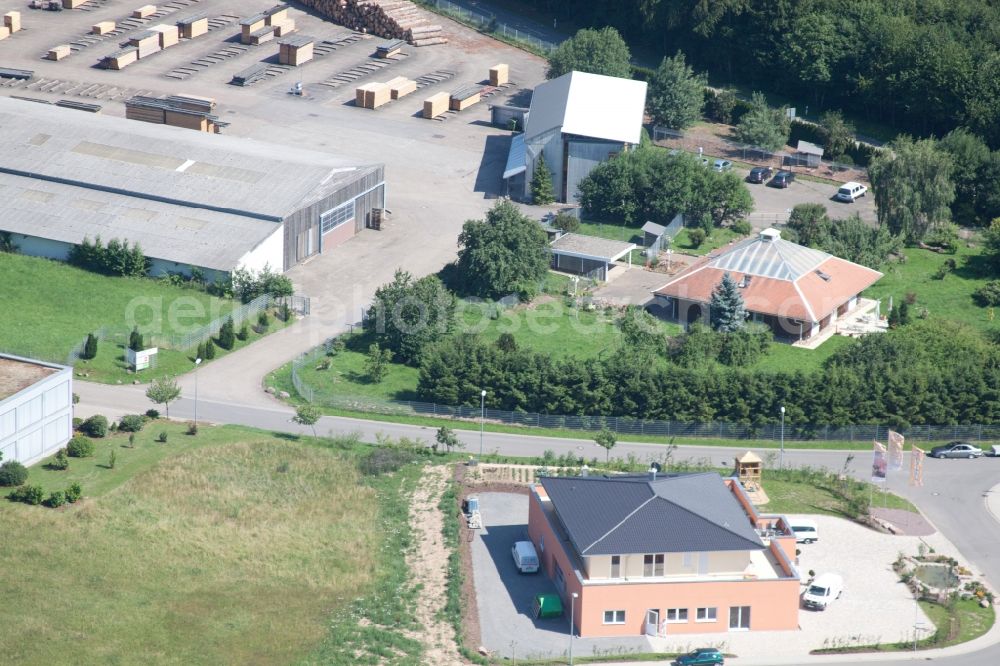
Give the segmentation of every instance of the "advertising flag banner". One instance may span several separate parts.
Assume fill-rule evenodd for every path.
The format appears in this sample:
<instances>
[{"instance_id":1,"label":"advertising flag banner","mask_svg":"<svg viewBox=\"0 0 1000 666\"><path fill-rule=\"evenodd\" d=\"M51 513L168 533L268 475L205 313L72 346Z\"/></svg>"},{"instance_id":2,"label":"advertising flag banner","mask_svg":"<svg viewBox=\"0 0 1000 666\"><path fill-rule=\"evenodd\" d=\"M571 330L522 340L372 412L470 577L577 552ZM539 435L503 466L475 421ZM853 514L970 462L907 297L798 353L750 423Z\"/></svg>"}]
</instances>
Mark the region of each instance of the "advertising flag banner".
<instances>
[{"instance_id":1,"label":"advertising flag banner","mask_svg":"<svg viewBox=\"0 0 1000 666\"><path fill-rule=\"evenodd\" d=\"M875 440L873 454L872 477L872 483L884 483L886 479L887 467L887 452L886 447Z\"/></svg>"},{"instance_id":2,"label":"advertising flag banner","mask_svg":"<svg viewBox=\"0 0 1000 666\"><path fill-rule=\"evenodd\" d=\"M925 456L925 452L921 449L913 445L911 451L910 480L910 484L916 486L923 486L923 481L922 477L923 471L923 464Z\"/></svg>"},{"instance_id":3,"label":"advertising flag banner","mask_svg":"<svg viewBox=\"0 0 1000 666\"><path fill-rule=\"evenodd\" d=\"M903 468L904 448L904 437L899 433L890 430L888 433L888 469L891 471L899 471Z\"/></svg>"}]
</instances>

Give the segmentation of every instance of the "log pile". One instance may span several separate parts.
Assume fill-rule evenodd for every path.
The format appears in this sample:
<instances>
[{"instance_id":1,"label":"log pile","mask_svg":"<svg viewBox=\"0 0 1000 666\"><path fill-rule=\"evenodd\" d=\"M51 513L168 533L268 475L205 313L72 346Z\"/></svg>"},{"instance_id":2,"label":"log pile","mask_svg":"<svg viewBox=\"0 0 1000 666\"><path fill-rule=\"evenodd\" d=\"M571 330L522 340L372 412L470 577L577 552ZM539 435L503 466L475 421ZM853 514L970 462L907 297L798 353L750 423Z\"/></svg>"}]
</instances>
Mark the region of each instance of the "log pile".
<instances>
[{"instance_id":1,"label":"log pile","mask_svg":"<svg viewBox=\"0 0 1000 666\"><path fill-rule=\"evenodd\" d=\"M302 4L315 10L321 15L350 29L369 33L388 39L402 39L415 46L425 46L447 43L440 25L430 23L426 12L407 0L302 0Z\"/></svg>"}]
</instances>

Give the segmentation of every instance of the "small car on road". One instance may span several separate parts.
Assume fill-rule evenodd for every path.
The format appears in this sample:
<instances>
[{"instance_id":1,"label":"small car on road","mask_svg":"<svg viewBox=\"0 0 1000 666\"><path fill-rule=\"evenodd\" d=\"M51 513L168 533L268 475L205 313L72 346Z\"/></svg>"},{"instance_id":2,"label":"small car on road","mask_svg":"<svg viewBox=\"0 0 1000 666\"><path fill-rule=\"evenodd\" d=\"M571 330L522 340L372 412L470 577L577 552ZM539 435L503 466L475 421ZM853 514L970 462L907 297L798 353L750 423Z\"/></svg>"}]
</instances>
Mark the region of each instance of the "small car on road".
<instances>
[{"instance_id":1,"label":"small car on road","mask_svg":"<svg viewBox=\"0 0 1000 666\"><path fill-rule=\"evenodd\" d=\"M935 458L965 458L969 459L981 457L984 453L979 447L969 442L963 441L952 441L947 444L935 447L931 451L929 455Z\"/></svg>"},{"instance_id":2,"label":"small car on road","mask_svg":"<svg viewBox=\"0 0 1000 666\"><path fill-rule=\"evenodd\" d=\"M723 172L731 170L733 164L731 161L722 159L716 159L713 164L713 170L717 172Z\"/></svg>"},{"instance_id":3,"label":"small car on road","mask_svg":"<svg viewBox=\"0 0 1000 666\"><path fill-rule=\"evenodd\" d=\"M794 173L782 170L777 172L768 185L775 187L782 188L788 188L795 178Z\"/></svg>"},{"instance_id":4,"label":"small car on road","mask_svg":"<svg viewBox=\"0 0 1000 666\"><path fill-rule=\"evenodd\" d=\"M773 177L775 171L770 167L753 167L750 171L746 181L753 183L765 183Z\"/></svg>"},{"instance_id":5,"label":"small car on road","mask_svg":"<svg viewBox=\"0 0 1000 666\"><path fill-rule=\"evenodd\" d=\"M683 655L678 656L674 663L680 666L694 666L724 664L724 656L717 648L700 648Z\"/></svg>"},{"instance_id":6,"label":"small car on road","mask_svg":"<svg viewBox=\"0 0 1000 666\"><path fill-rule=\"evenodd\" d=\"M840 187L834 197L835 200L846 203L852 203L857 199L866 195L868 188L864 185L854 181L846 183Z\"/></svg>"}]
</instances>

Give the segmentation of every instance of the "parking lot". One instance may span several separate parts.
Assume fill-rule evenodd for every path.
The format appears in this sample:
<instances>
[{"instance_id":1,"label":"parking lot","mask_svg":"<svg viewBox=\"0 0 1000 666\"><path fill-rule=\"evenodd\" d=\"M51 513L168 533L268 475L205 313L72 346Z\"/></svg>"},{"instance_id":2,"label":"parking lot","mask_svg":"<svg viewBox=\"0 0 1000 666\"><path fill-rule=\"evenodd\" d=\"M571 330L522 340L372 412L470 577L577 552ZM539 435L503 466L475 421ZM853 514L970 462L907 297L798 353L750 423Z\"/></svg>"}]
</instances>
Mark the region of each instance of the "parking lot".
<instances>
[{"instance_id":1,"label":"parking lot","mask_svg":"<svg viewBox=\"0 0 1000 666\"><path fill-rule=\"evenodd\" d=\"M922 542L939 553L959 557L956 549L938 533L925 537L894 536L878 533L852 522L831 516L808 516L818 524L820 539L816 544L800 545L799 572L806 577L809 571L839 573L844 579L844 594L824 612L800 610L800 630L776 632L740 632L709 634L688 634L675 638L575 639L573 652L578 655L615 652L678 652L705 645L719 645L747 662L766 663L768 658L794 659L807 656L811 650L837 643L874 644L912 640L915 620L920 624L922 637L932 626L890 566L899 553L916 554ZM518 657L564 655L568 644L568 617L538 621L531 618L531 602L535 594L555 592L554 584L543 575L521 575L515 570L509 549L514 541L526 538L527 496L502 493L484 493L479 496L486 528L472 542L472 562L483 646L507 657L514 648Z\"/></svg>"},{"instance_id":2,"label":"parking lot","mask_svg":"<svg viewBox=\"0 0 1000 666\"><path fill-rule=\"evenodd\" d=\"M830 217L834 219L842 219L856 213L865 221L875 225L877 220L874 202L874 198L870 193L853 203L843 203L832 199L840 185L831 183L813 181L798 177L788 188L777 188L762 184L746 183L754 199L754 211L748 218L757 230L785 222L794 206L807 203L817 203L825 206ZM735 172L745 179L750 169L734 169Z\"/></svg>"}]
</instances>

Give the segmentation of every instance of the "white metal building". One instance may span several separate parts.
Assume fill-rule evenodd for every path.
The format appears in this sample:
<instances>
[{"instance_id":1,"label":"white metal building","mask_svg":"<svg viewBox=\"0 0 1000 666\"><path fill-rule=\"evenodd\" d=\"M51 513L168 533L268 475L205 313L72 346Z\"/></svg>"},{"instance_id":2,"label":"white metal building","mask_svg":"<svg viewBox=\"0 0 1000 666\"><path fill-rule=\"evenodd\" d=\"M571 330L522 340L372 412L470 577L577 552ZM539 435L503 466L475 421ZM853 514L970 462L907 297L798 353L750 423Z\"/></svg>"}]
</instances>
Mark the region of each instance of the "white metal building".
<instances>
[{"instance_id":1,"label":"white metal building","mask_svg":"<svg viewBox=\"0 0 1000 666\"><path fill-rule=\"evenodd\" d=\"M176 127L126 120L0 97L0 196L3 202L0 231L9 233L22 253L64 260L70 248L87 237L138 242L152 263L152 274L189 273L192 266L201 268L209 279L240 267L285 270L315 254L331 249L366 227L377 226L386 203L383 165L359 166L335 155L242 138L198 132Z\"/></svg>"},{"instance_id":2,"label":"white metal building","mask_svg":"<svg viewBox=\"0 0 1000 666\"><path fill-rule=\"evenodd\" d=\"M4 461L15 460L27 466L53 453L67 443L72 434L72 368L9 355L0 354L0 450Z\"/></svg>"},{"instance_id":3,"label":"white metal building","mask_svg":"<svg viewBox=\"0 0 1000 666\"><path fill-rule=\"evenodd\" d=\"M568 202L577 201L577 185L597 165L618 153L640 143L647 86L646 82L574 71L537 86L533 92L524 132L514 136L503 176L508 182L508 191L514 196L529 197L531 176L542 153L552 175L553 189L559 201Z\"/></svg>"}]
</instances>

